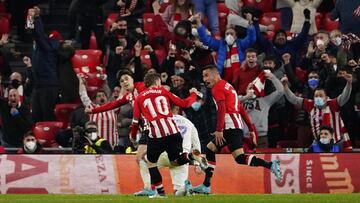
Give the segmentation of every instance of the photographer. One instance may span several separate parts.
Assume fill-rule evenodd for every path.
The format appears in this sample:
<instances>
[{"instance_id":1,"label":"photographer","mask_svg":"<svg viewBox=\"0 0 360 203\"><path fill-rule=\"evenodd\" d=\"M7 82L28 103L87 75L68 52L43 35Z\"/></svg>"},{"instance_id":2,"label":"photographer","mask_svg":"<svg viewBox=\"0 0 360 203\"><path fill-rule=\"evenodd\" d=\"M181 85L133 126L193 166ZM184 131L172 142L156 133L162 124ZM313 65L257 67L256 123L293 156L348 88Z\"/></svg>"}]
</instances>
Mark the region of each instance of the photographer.
<instances>
[{"instance_id":1,"label":"photographer","mask_svg":"<svg viewBox=\"0 0 360 203\"><path fill-rule=\"evenodd\" d=\"M85 141L84 152L86 154L107 154L112 153L112 149L109 142L106 140L100 137L98 134L97 124L92 121L90 121L85 124L85 129L83 135Z\"/></svg>"}]
</instances>

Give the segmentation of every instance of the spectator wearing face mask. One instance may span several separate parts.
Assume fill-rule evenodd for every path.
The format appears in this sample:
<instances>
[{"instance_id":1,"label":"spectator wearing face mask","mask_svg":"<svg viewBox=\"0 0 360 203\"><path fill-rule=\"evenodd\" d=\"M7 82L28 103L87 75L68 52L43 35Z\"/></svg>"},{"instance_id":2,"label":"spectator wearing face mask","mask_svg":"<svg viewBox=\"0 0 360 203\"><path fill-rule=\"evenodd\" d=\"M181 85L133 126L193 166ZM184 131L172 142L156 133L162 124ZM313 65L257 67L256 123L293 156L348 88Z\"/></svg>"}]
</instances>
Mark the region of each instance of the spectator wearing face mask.
<instances>
[{"instance_id":1,"label":"spectator wearing face mask","mask_svg":"<svg viewBox=\"0 0 360 203\"><path fill-rule=\"evenodd\" d=\"M104 136L97 134L99 133L97 125L97 123L92 121L90 121L85 124L85 133L84 137L86 141L85 144L84 149L84 153L87 154L108 154L112 153L112 148L110 144L106 139L100 137L104 137Z\"/></svg>"},{"instance_id":2,"label":"spectator wearing face mask","mask_svg":"<svg viewBox=\"0 0 360 203\"><path fill-rule=\"evenodd\" d=\"M2 125L1 134L2 132L1 141L2 145L6 147L18 147L22 145L22 141L23 135L31 129L32 125L32 120L31 116L30 111L27 106L22 104L19 93L17 89L10 89L9 94L8 101L4 100L5 99L0 99L0 113L2 120Z\"/></svg>"},{"instance_id":3,"label":"spectator wearing face mask","mask_svg":"<svg viewBox=\"0 0 360 203\"><path fill-rule=\"evenodd\" d=\"M223 79L230 82L233 80L233 75L235 71L240 68L241 64L245 59L245 50L251 46L256 42L256 32L254 26L252 25L247 28L247 36L243 39L238 39L236 33L235 29L232 27L227 27L225 34L225 38L218 40L207 34L205 26L201 24L200 14L196 14L194 17L197 23L197 26L199 37L202 43L207 46L211 49L217 52L217 64L218 70ZM249 16L249 24L252 24L252 16ZM246 89L246 85L245 84L244 93Z\"/></svg>"},{"instance_id":4,"label":"spectator wearing face mask","mask_svg":"<svg viewBox=\"0 0 360 203\"><path fill-rule=\"evenodd\" d=\"M289 53L292 57L291 63L293 64L293 67L295 67L301 49L304 43L307 39L310 27L311 26L310 21L310 11L306 9L304 11L305 20L303 24L301 32L295 37L290 40L287 40L287 36L285 30L276 30L272 41L267 40L261 33L259 27L257 23L254 24L256 29L256 36L257 42L261 48L265 53L267 55L275 56L278 62L282 62L282 57L285 53Z\"/></svg>"},{"instance_id":5,"label":"spectator wearing face mask","mask_svg":"<svg viewBox=\"0 0 360 203\"><path fill-rule=\"evenodd\" d=\"M334 131L332 127L326 126L321 126L320 129L319 139L314 142L309 149L308 152L319 153L337 153L341 152L342 148L341 145L337 144L334 144L334 140L333 139L334 135Z\"/></svg>"},{"instance_id":6,"label":"spectator wearing face mask","mask_svg":"<svg viewBox=\"0 0 360 203\"><path fill-rule=\"evenodd\" d=\"M40 154L44 153L43 149L40 143L38 143L36 138L33 132L31 131L30 131L24 135L23 140L23 147L20 149L19 149L17 153L20 154Z\"/></svg>"},{"instance_id":7,"label":"spectator wearing face mask","mask_svg":"<svg viewBox=\"0 0 360 203\"><path fill-rule=\"evenodd\" d=\"M265 72L265 78L270 80L273 84L276 90L270 94L263 97L257 97L253 89L253 84L249 84L248 89L247 87L246 95L242 96L238 96L242 105L250 117L254 124L259 135L258 147L268 147L268 145L270 137L267 136L268 130L268 121L269 111L270 107L274 104L280 99L283 94L283 87L280 81L276 77L275 75L270 72Z\"/></svg>"},{"instance_id":8,"label":"spectator wearing face mask","mask_svg":"<svg viewBox=\"0 0 360 203\"><path fill-rule=\"evenodd\" d=\"M9 87L5 89L4 95L4 99L5 98L7 99L9 95L9 90L12 89L17 89L19 93L20 97L20 101L23 102L24 102L24 88L22 84L22 76L21 74L17 72L13 72L10 76L10 83Z\"/></svg>"},{"instance_id":9,"label":"spectator wearing face mask","mask_svg":"<svg viewBox=\"0 0 360 203\"><path fill-rule=\"evenodd\" d=\"M352 147L348 134L345 128L343 120L341 119L340 112L341 114L340 108L345 105L348 101L350 97L352 86L352 75L347 74L343 77L347 80L346 85L341 95L333 99L329 99L324 89L320 89L315 90L314 95L314 100L306 99L299 97L295 96L293 92L288 88L287 78L283 78L283 82L285 91L285 95L288 101L297 107L305 110L309 114L309 118L311 126L312 133L316 141L320 132L320 126L324 125L328 125L334 128L334 134L333 138L335 143L343 143L344 148L351 149Z\"/></svg>"}]
</instances>

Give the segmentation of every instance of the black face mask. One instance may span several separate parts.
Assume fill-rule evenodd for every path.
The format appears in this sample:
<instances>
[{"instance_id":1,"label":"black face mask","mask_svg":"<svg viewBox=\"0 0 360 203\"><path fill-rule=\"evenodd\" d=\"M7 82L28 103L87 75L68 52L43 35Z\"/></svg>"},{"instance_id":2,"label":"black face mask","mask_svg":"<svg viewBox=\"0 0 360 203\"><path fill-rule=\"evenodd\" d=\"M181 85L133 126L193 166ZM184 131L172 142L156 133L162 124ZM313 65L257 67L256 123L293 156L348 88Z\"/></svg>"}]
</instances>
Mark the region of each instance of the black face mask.
<instances>
[{"instance_id":1,"label":"black face mask","mask_svg":"<svg viewBox=\"0 0 360 203\"><path fill-rule=\"evenodd\" d=\"M126 29L117 29L115 30L116 34L118 34L124 36L126 33Z\"/></svg>"},{"instance_id":2,"label":"black face mask","mask_svg":"<svg viewBox=\"0 0 360 203\"><path fill-rule=\"evenodd\" d=\"M273 72L273 68L265 66L264 65L263 70L271 70L269 71Z\"/></svg>"},{"instance_id":3,"label":"black face mask","mask_svg":"<svg viewBox=\"0 0 360 203\"><path fill-rule=\"evenodd\" d=\"M337 85L341 86L341 87L346 85L347 82L346 79L342 77L338 77L337 80Z\"/></svg>"},{"instance_id":4,"label":"black face mask","mask_svg":"<svg viewBox=\"0 0 360 203\"><path fill-rule=\"evenodd\" d=\"M16 89L21 85L20 81L19 81L15 79L11 81L11 86Z\"/></svg>"}]
</instances>

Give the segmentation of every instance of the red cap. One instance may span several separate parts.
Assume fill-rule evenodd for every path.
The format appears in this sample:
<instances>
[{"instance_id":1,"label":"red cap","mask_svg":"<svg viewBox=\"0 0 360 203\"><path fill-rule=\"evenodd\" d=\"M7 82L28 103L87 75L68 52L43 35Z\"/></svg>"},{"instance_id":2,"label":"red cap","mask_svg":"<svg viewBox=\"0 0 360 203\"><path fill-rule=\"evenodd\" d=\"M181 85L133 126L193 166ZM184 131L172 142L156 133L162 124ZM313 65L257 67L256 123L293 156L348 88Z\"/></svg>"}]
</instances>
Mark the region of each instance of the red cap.
<instances>
[{"instance_id":1,"label":"red cap","mask_svg":"<svg viewBox=\"0 0 360 203\"><path fill-rule=\"evenodd\" d=\"M51 32L49 36L50 39L57 40L61 42L62 41L64 41L64 39L60 33L56 30L55 30Z\"/></svg>"}]
</instances>

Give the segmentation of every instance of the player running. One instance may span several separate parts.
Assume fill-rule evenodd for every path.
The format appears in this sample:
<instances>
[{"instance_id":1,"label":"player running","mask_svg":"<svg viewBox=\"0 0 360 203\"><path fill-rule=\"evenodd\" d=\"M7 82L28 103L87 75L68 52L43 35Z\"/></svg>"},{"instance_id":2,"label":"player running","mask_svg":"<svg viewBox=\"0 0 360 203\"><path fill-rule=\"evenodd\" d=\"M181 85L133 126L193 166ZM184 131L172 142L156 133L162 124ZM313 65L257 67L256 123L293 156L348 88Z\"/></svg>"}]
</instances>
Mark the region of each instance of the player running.
<instances>
[{"instance_id":1,"label":"player running","mask_svg":"<svg viewBox=\"0 0 360 203\"><path fill-rule=\"evenodd\" d=\"M205 178L203 184L200 185L191 189L192 192L198 193L209 194L210 192L211 178L212 178L216 162L215 153L227 145L231 152L235 160L239 164L253 166L255 167L260 166L270 169L275 175L278 180L282 178L279 161L275 160L271 162L268 162L253 155L245 155L243 149L243 122L240 113L242 108L238 100L238 96L235 89L228 83L224 80L222 80L216 66L210 65L203 68L203 79L207 87L212 89L212 94L217 106L217 123L216 130L213 134L214 138L207 146L206 153L206 157L209 163L208 167L205 171ZM248 126L251 135L254 136L254 130L252 126Z\"/></svg>"},{"instance_id":2,"label":"player running","mask_svg":"<svg viewBox=\"0 0 360 203\"><path fill-rule=\"evenodd\" d=\"M182 146L182 138L179 129L174 121L173 116L170 110L170 102L182 108L188 108L196 101L197 91L195 88L190 89L190 96L185 99L180 99L161 86L161 79L159 74L155 73L149 73L144 78L144 82L147 88L147 89L140 93L135 100L134 107L134 115L130 138L133 142L136 137L139 119L141 115L145 117L149 125L149 129L147 145L147 156L149 172L150 173L152 189L156 189L157 193L154 197L165 196L165 192L162 183L162 178L157 166L157 162L161 153L166 151L169 159L172 165L183 165L189 163L191 159L203 164L206 165L206 159L195 153L184 153Z\"/></svg>"}]
</instances>

